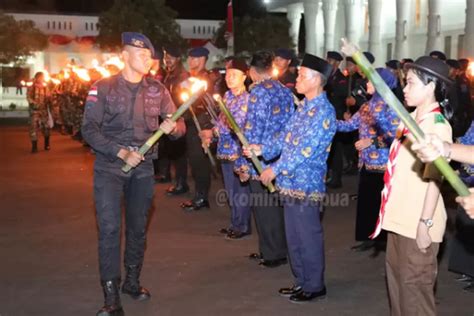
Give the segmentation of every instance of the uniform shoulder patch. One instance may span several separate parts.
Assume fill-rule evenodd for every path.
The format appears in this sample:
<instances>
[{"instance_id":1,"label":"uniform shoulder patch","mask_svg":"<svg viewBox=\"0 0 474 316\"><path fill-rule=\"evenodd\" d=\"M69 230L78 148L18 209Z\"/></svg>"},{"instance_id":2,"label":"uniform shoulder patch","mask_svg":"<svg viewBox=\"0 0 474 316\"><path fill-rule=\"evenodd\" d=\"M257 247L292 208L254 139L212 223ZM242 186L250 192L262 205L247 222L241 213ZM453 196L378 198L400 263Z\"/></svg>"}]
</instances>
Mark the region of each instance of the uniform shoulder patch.
<instances>
[{"instance_id":1,"label":"uniform shoulder patch","mask_svg":"<svg viewBox=\"0 0 474 316\"><path fill-rule=\"evenodd\" d=\"M435 114L435 124L437 123L446 124L446 121L443 115L441 114Z\"/></svg>"}]
</instances>

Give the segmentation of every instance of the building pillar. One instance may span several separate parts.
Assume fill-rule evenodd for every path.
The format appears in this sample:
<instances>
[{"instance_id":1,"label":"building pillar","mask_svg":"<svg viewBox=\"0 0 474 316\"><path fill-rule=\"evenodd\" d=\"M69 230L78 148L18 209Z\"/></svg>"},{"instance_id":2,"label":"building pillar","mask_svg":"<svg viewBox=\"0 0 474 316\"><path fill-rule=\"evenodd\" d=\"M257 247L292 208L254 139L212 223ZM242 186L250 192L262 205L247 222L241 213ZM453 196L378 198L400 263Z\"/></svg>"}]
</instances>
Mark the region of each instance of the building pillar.
<instances>
[{"instance_id":1,"label":"building pillar","mask_svg":"<svg viewBox=\"0 0 474 316\"><path fill-rule=\"evenodd\" d=\"M317 53L317 37L316 26L317 16L319 5L319 0L305 0L303 4L304 10L305 27L306 35L306 47L305 52L316 55Z\"/></svg>"},{"instance_id":2,"label":"building pillar","mask_svg":"<svg viewBox=\"0 0 474 316\"><path fill-rule=\"evenodd\" d=\"M466 20L464 40L463 48L464 54L463 52L463 57L467 57L474 58L474 1L470 0L466 0Z\"/></svg>"},{"instance_id":3,"label":"building pillar","mask_svg":"<svg viewBox=\"0 0 474 316\"><path fill-rule=\"evenodd\" d=\"M360 16L360 0L344 0L345 8L345 16L346 26L345 35L348 40L353 43L357 45L359 44L359 34L358 29L363 23Z\"/></svg>"},{"instance_id":4,"label":"building pillar","mask_svg":"<svg viewBox=\"0 0 474 316\"><path fill-rule=\"evenodd\" d=\"M408 47L408 28L409 30L408 24L410 8L410 0L397 0L396 5L396 15L397 13L396 27L395 56L394 54L395 59L400 59L405 58L409 56Z\"/></svg>"},{"instance_id":5,"label":"building pillar","mask_svg":"<svg viewBox=\"0 0 474 316\"><path fill-rule=\"evenodd\" d=\"M428 35L425 54L429 54L432 50L439 50L444 51L443 44L441 33L441 0L429 0L428 5L429 9L428 20Z\"/></svg>"},{"instance_id":6,"label":"building pillar","mask_svg":"<svg viewBox=\"0 0 474 316\"><path fill-rule=\"evenodd\" d=\"M369 0L368 4L369 12L369 51L373 54L376 59L376 62L380 63L383 58L381 55L381 46L380 42L381 38L381 20L382 4L383 6L382 0Z\"/></svg>"},{"instance_id":7,"label":"building pillar","mask_svg":"<svg viewBox=\"0 0 474 316\"><path fill-rule=\"evenodd\" d=\"M292 4L287 6L287 19L289 20L290 24L290 28L289 33L293 43L293 47L296 53L298 54L298 42L300 29L300 25L302 16L303 9L300 4Z\"/></svg>"},{"instance_id":8,"label":"building pillar","mask_svg":"<svg viewBox=\"0 0 474 316\"><path fill-rule=\"evenodd\" d=\"M324 27L325 31L324 46L325 52L329 51L334 50L335 44L335 36L336 18L338 6L338 0L323 0L323 5Z\"/></svg>"}]
</instances>

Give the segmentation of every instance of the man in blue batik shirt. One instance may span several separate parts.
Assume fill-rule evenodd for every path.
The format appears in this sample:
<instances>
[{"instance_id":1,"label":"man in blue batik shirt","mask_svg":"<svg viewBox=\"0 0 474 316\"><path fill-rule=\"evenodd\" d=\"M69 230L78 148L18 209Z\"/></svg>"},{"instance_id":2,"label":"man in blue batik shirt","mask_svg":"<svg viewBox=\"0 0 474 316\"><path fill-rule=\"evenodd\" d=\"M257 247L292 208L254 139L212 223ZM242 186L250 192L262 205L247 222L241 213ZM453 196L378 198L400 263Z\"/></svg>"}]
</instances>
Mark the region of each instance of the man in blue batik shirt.
<instances>
[{"instance_id":1,"label":"man in blue batik shirt","mask_svg":"<svg viewBox=\"0 0 474 316\"><path fill-rule=\"evenodd\" d=\"M288 122L283 135L270 146L259 146L251 145L243 151L246 156L251 148L256 154L261 154L265 160L279 155L279 159L271 164L263 172L260 177L261 182L266 185L276 178L277 188L284 201L285 229L291 266L296 280L294 286L278 290L280 295L289 297L290 302L301 303L324 297L326 293L324 278L324 256L323 231L320 221L321 203L325 195L326 190L324 181L327 169L326 163L332 140L336 131L336 117L334 107L329 103L323 88L333 68L324 60L306 53L297 79L296 88L298 92L305 95L303 102Z\"/></svg>"},{"instance_id":2,"label":"man in blue batik shirt","mask_svg":"<svg viewBox=\"0 0 474 316\"><path fill-rule=\"evenodd\" d=\"M292 114L294 109L293 96L290 90L277 81L271 79L273 56L271 52L261 51L253 55L249 74L253 82L249 98L247 118L244 128L244 134L250 144L260 144L264 146L272 146L275 139L279 137ZM236 163L236 171L244 181L250 179L250 188L252 195L258 203L254 205L254 213L259 239L259 253L251 254L250 258L260 259L260 264L266 267L274 267L287 263L287 249L284 230L283 208L279 202L277 194L270 194L259 181L259 176L251 161L241 158ZM273 162L277 157L272 160L261 159L263 167Z\"/></svg>"}]
</instances>

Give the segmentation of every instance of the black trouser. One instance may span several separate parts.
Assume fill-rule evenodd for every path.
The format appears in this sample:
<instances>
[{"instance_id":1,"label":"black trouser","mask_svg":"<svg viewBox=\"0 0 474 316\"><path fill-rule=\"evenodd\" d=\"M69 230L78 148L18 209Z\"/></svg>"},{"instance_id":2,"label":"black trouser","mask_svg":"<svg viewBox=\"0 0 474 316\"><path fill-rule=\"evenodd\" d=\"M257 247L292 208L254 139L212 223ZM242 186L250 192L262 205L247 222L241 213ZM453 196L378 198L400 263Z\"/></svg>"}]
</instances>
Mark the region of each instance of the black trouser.
<instances>
[{"instance_id":1,"label":"black trouser","mask_svg":"<svg viewBox=\"0 0 474 316\"><path fill-rule=\"evenodd\" d=\"M186 139L186 152L189 163L190 163L192 175L195 182L195 198L201 198L208 199L208 195L211 183L211 166L210 162L201 145L201 140L195 127L192 122L190 124L186 124L187 126Z\"/></svg>"},{"instance_id":2,"label":"black trouser","mask_svg":"<svg viewBox=\"0 0 474 316\"><path fill-rule=\"evenodd\" d=\"M254 180L250 180L250 186L256 226L259 238L259 250L262 255L264 260L275 260L287 257L287 248L285 232L284 216L283 207L276 193L272 194L267 191L262 185L260 181Z\"/></svg>"},{"instance_id":3,"label":"black trouser","mask_svg":"<svg viewBox=\"0 0 474 316\"><path fill-rule=\"evenodd\" d=\"M343 160L344 150L343 137L340 132L336 134L332 143L331 150L328 161L329 161L329 168L331 171L331 183L342 183Z\"/></svg>"},{"instance_id":4,"label":"black trouser","mask_svg":"<svg viewBox=\"0 0 474 316\"><path fill-rule=\"evenodd\" d=\"M94 191L96 211L99 233L99 263L101 280L111 280L120 277L120 257L121 207L122 192L125 197L126 244L124 261L126 266L131 265L141 265L143 261L145 248L147 216L151 205L154 191L154 180L151 172L142 178L139 169L132 171L128 174L122 173L115 173L99 170L94 170Z\"/></svg>"},{"instance_id":5,"label":"black trouser","mask_svg":"<svg viewBox=\"0 0 474 316\"><path fill-rule=\"evenodd\" d=\"M171 140L165 134L160 140L158 151L158 159L154 161L155 175L159 174L165 176L170 176L171 163L175 164L175 176L177 184L185 184L187 181L187 173L188 165L187 167L186 146L186 138L182 137L176 140Z\"/></svg>"}]
</instances>

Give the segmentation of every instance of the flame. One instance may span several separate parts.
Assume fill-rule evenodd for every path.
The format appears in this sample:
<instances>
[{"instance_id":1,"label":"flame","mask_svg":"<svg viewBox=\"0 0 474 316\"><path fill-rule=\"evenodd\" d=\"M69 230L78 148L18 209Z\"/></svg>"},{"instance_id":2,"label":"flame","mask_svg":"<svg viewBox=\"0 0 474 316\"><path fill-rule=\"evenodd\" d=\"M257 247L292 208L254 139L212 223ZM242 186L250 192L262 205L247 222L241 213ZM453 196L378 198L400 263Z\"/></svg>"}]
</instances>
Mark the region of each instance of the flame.
<instances>
[{"instance_id":1,"label":"flame","mask_svg":"<svg viewBox=\"0 0 474 316\"><path fill-rule=\"evenodd\" d=\"M466 72L468 76L471 76L469 77L474 78L474 61L472 61L471 63L470 61L468 68Z\"/></svg>"},{"instance_id":2,"label":"flame","mask_svg":"<svg viewBox=\"0 0 474 316\"><path fill-rule=\"evenodd\" d=\"M68 69L64 69L63 72L64 70L64 79L69 79L70 78L70 74Z\"/></svg>"},{"instance_id":3,"label":"flame","mask_svg":"<svg viewBox=\"0 0 474 316\"><path fill-rule=\"evenodd\" d=\"M99 65L99 63L97 59L94 59L92 62L92 66L96 71L100 73L103 78L107 78L111 76L111 75L110 71L103 67Z\"/></svg>"},{"instance_id":4,"label":"flame","mask_svg":"<svg viewBox=\"0 0 474 316\"><path fill-rule=\"evenodd\" d=\"M191 84L190 92L193 94L197 92L202 89L207 90L207 81L201 80L197 78L193 77L188 78L188 80Z\"/></svg>"},{"instance_id":5,"label":"flame","mask_svg":"<svg viewBox=\"0 0 474 316\"><path fill-rule=\"evenodd\" d=\"M189 93L185 92L182 92L180 96L181 100L184 102L185 102L190 99Z\"/></svg>"},{"instance_id":6,"label":"flame","mask_svg":"<svg viewBox=\"0 0 474 316\"><path fill-rule=\"evenodd\" d=\"M273 68L272 72L272 76L275 78L278 78L279 74L279 70L277 68Z\"/></svg>"},{"instance_id":7,"label":"flame","mask_svg":"<svg viewBox=\"0 0 474 316\"><path fill-rule=\"evenodd\" d=\"M24 86L22 87L26 86L26 82L23 80L20 81L21 86Z\"/></svg>"},{"instance_id":8,"label":"flame","mask_svg":"<svg viewBox=\"0 0 474 316\"><path fill-rule=\"evenodd\" d=\"M157 71L153 69L151 71L150 69L150 73L153 77L154 76L157 74Z\"/></svg>"},{"instance_id":9,"label":"flame","mask_svg":"<svg viewBox=\"0 0 474 316\"><path fill-rule=\"evenodd\" d=\"M45 82L49 82L51 79L49 72L45 69L46 70L42 70L42 71L44 75L44 80Z\"/></svg>"},{"instance_id":10,"label":"flame","mask_svg":"<svg viewBox=\"0 0 474 316\"><path fill-rule=\"evenodd\" d=\"M218 94L213 94L213 99L218 102L223 99L222 98L219 94Z\"/></svg>"},{"instance_id":11,"label":"flame","mask_svg":"<svg viewBox=\"0 0 474 316\"><path fill-rule=\"evenodd\" d=\"M55 78L51 78L51 82L52 80L53 84L58 85L62 82L60 80Z\"/></svg>"},{"instance_id":12,"label":"flame","mask_svg":"<svg viewBox=\"0 0 474 316\"><path fill-rule=\"evenodd\" d=\"M110 58L105 62L105 65L113 65L120 69L121 71L124 67L124 63L123 62L119 57L115 56Z\"/></svg>"},{"instance_id":13,"label":"flame","mask_svg":"<svg viewBox=\"0 0 474 316\"><path fill-rule=\"evenodd\" d=\"M90 76L87 69L81 68L73 67L72 71L77 74L78 77L82 80L87 82L91 80Z\"/></svg>"}]
</instances>

